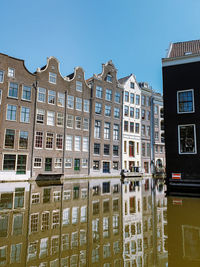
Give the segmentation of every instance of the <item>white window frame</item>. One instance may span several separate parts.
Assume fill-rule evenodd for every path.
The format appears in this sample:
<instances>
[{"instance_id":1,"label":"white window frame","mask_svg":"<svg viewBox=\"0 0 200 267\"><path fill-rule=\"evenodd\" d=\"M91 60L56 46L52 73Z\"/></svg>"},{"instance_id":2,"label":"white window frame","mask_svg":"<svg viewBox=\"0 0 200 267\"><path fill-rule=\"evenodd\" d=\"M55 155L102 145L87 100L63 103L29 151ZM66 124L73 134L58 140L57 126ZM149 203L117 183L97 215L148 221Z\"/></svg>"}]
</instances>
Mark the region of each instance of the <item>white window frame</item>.
<instances>
[{"instance_id":1,"label":"white window frame","mask_svg":"<svg viewBox=\"0 0 200 267\"><path fill-rule=\"evenodd\" d=\"M178 152L180 155L193 154L191 155L196 154L197 154L197 149L196 134L196 125L194 124L188 124L184 125L178 125ZM195 151L196 152L181 152L180 149L180 127L184 127L187 126L194 126L194 141L195 147L194 145Z\"/></svg>"},{"instance_id":2,"label":"white window frame","mask_svg":"<svg viewBox=\"0 0 200 267\"><path fill-rule=\"evenodd\" d=\"M75 136L74 147L74 151L81 151L81 136Z\"/></svg>"},{"instance_id":3,"label":"white window frame","mask_svg":"<svg viewBox=\"0 0 200 267\"><path fill-rule=\"evenodd\" d=\"M47 125L51 126L55 126L55 112L53 111L47 111ZM52 122L54 123L50 124L49 122L49 118L53 118ZM53 116L49 116L49 114L53 114Z\"/></svg>"},{"instance_id":4,"label":"white window frame","mask_svg":"<svg viewBox=\"0 0 200 267\"><path fill-rule=\"evenodd\" d=\"M38 87L37 94L37 102L44 103L46 102L46 89L44 88ZM39 94L43 94L44 96L44 101L39 100ZM41 88L41 91L44 91L42 92L40 92L40 91Z\"/></svg>"},{"instance_id":5,"label":"white window frame","mask_svg":"<svg viewBox=\"0 0 200 267\"><path fill-rule=\"evenodd\" d=\"M76 91L81 92L82 92L82 82L80 81L76 81Z\"/></svg>"},{"instance_id":6,"label":"white window frame","mask_svg":"<svg viewBox=\"0 0 200 267\"><path fill-rule=\"evenodd\" d=\"M84 112L90 113L89 112L90 108L90 104L89 106L90 103L89 100L85 99L84 100Z\"/></svg>"},{"instance_id":7,"label":"white window frame","mask_svg":"<svg viewBox=\"0 0 200 267\"><path fill-rule=\"evenodd\" d=\"M4 81L4 73L6 73L2 70L0 70L0 73L2 73L2 82L0 79L0 83L3 83Z\"/></svg>"},{"instance_id":8,"label":"white window frame","mask_svg":"<svg viewBox=\"0 0 200 267\"><path fill-rule=\"evenodd\" d=\"M8 67L8 77L15 78L15 69L14 68Z\"/></svg>"},{"instance_id":9,"label":"white window frame","mask_svg":"<svg viewBox=\"0 0 200 267\"><path fill-rule=\"evenodd\" d=\"M62 107L66 106L65 105L65 94L60 92L58 92L57 97L57 106ZM61 101L58 100L61 99Z\"/></svg>"},{"instance_id":10,"label":"white window frame","mask_svg":"<svg viewBox=\"0 0 200 267\"><path fill-rule=\"evenodd\" d=\"M72 168L72 158L65 158L65 168ZM66 166L66 164L70 164L70 166Z\"/></svg>"},{"instance_id":11,"label":"white window frame","mask_svg":"<svg viewBox=\"0 0 200 267\"><path fill-rule=\"evenodd\" d=\"M33 167L36 168L42 168L42 158L40 157L34 157ZM35 166L36 161L34 160L39 159L41 160L40 165L41 166Z\"/></svg>"},{"instance_id":12,"label":"white window frame","mask_svg":"<svg viewBox=\"0 0 200 267\"><path fill-rule=\"evenodd\" d=\"M32 91L30 86L23 85L22 88L22 90L21 99L25 101L31 102L32 95ZM25 87L30 88L30 99L23 98L23 94L24 90Z\"/></svg>"},{"instance_id":13,"label":"white window frame","mask_svg":"<svg viewBox=\"0 0 200 267\"><path fill-rule=\"evenodd\" d=\"M53 90L48 90L48 104L52 105L56 105L56 92ZM54 101L54 103L51 103L50 99L51 100L51 98L50 98L51 96Z\"/></svg>"},{"instance_id":14,"label":"white window frame","mask_svg":"<svg viewBox=\"0 0 200 267\"><path fill-rule=\"evenodd\" d=\"M74 109L74 96L70 95L68 95L67 98L67 108L72 109Z\"/></svg>"},{"instance_id":15,"label":"white window frame","mask_svg":"<svg viewBox=\"0 0 200 267\"><path fill-rule=\"evenodd\" d=\"M193 113L195 112L194 97L194 89L186 89L188 90L183 90L177 91L177 112L178 114ZM187 91L192 91L192 97L193 107L193 111L189 111L183 112L185 111L181 112L179 110L179 93L185 92L189 92Z\"/></svg>"},{"instance_id":16,"label":"white window frame","mask_svg":"<svg viewBox=\"0 0 200 267\"><path fill-rule=\"evenodd\" d=\"M57 78L57 74L50 72L49 73L49 83L56 84Z\"/></svg>"},{"instance_id":17,"label":"white window frame","mask_svg":"<svg viewBox=\"0 0 200 267\"><path fill-rule=\"evenodd\" d=\"M73 147L73 136L69 135L66 135L66 151L72 151ZM68 147L69 138L70 140L70 147L68 150L69 145Z\"/></svg>"}]
</instances>

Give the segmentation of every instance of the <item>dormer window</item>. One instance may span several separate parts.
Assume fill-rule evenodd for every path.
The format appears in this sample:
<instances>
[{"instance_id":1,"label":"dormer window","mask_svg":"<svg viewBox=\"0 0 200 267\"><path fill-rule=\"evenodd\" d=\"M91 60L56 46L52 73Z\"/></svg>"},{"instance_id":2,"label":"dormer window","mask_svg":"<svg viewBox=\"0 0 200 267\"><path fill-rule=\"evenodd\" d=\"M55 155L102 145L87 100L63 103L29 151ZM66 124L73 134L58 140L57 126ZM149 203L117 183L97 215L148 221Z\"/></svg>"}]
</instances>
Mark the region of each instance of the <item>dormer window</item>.
<instances>
[{"instance_id":1,"label":"dormer window","mask_svg":"<svg viewBox=\"0 0 200 267\"><path fill-rule=\"evenodd\" d=\"M55 73L49 72L49 82L55 84L56 84L57 75Z\"/></svg>"},{"instance_id":2,"label":"dormer window","mask_svg":"<svg viewBox=\"0 0 200 267\"><path fill-rule=\"evenodd\" d=\"M10 77L14 78L15 76L15 69L13 68L8 68L8 77Z\"/></svg>"},{"instance_id":3,"label":"dormer window","mask_svg":"<svg viewBox=\"0 0 200 267\"><path fill-rule=\"evenodd\" d=\"M78 81L76 81L76 91L82 92L82 82Z\"/></svg>"},{"instance_id":4,"label":"dormer window","mask_svg":"<svg viewBox=\"0 0 200 267\"><path fill-rule=\"evenodd\" d=\"M183 54L185 55L191 55L193 53L190 51L188 51Z\"/></svg>"},{"instance_id":5,"label":"dormer window","mask_svg":"<svg viewBox=\"0 0 200 267\"><path fill-rule=\"evenodd\" d=\"M109 74L107 74L106 79L107 82L112 82L112 76Z\"/></svg>"},{"instance_id":6,"label":"dormer window","mask_svg":"<svg viewBox=\"0 0 200 267\"><path fill-rule=\"evenodd\" d=\"M132 82L130 82L130 88L134 89L134 83Z\"/></svg>"}]
</instances>

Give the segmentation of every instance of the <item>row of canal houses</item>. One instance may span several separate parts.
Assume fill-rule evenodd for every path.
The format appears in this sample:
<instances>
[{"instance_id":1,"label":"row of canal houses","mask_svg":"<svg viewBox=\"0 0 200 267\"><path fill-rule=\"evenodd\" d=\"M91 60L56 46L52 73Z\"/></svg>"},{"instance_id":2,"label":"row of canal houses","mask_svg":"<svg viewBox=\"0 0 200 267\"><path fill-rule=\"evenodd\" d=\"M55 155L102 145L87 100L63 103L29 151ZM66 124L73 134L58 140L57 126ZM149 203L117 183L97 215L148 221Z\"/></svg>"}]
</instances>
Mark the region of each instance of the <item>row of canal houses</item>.
<instances>
[{"instance_id":1,"label":"row of canal houses","mask_svg":"<svg viewBox=\"0 0 200 267\"><path fill-rule=\"evenodd\" d=\"M163 103L162 96L154 91L147 83L138 83L134 74L128 76L118 80L116 69L111 60L102 66L102 72L86 80L82 67L76 67L72 74L63 77L60 73L58 60L53 57L48 58L45 66L37 69L34 73L29 72L25 66L23 61L0 53L0 177L0 181L18 181L49 177L60 178L102 177L119 176L122 169L150 174L156 170L165 168L165 157L163 115Z\"/></svg>"},{"instance_id":2,"label":"row of canal houses","mask_svg":"<svg viewBox=\"0 0 200 267\"><path fill-rule=\"evenodd\" d=\"M0 190L0 266L38 266L42 267L91 266L116 267L127 266L166 266L168 258L167 245L168 236L167 231L167 200L165 196L165 188L162 182L156 185L154 193L151 189L151 182L149 178L142 181L121 183L119 178L96 179L78 179L68 180L61 184L51 185L40 182L13 182L3 183Z\"/></svg>"}]
</instances>

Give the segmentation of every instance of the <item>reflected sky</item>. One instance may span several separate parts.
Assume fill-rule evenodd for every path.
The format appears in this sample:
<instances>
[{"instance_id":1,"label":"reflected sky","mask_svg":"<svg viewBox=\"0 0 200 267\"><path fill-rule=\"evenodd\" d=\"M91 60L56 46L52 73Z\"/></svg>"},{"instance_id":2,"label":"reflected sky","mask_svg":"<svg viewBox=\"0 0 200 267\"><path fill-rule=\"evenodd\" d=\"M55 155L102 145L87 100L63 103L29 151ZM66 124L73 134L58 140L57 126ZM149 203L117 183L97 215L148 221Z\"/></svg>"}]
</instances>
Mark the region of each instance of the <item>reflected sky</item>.
<instances>
[{"instance_id":1,"label":"reflected sky","mask_svg":"<svg viewBox=\"0 0 200 267\"><path fill-rule=\"evenodd\" d=\"M165 198L165 186L162 180L153 181L149 179L135 181L130 179L121 183L120 179L110 179L71 180L60 183L50 183L34 182L2 183L0 187L0 266L60 267L90 266L117 267L124 266L128 267L157 266L200 266L200 216L197 211L200 203L200 199L169 197Z\"/></svg>"}]
</instances>

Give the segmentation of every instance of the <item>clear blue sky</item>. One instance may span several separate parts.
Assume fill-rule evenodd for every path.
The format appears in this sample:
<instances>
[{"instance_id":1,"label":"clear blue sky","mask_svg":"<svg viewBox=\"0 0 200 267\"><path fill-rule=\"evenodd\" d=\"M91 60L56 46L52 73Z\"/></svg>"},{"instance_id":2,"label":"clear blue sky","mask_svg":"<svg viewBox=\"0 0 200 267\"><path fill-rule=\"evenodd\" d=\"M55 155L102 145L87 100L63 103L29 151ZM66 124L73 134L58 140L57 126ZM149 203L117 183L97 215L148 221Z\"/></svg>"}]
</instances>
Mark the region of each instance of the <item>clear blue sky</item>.
<instances>
[{"instance_id":1,"label":"clear blue sky","mask_svg":"<svg viewBox=\"0 0 200 267\"><path fill-rule=\"evenodd\" d=\"M1 10L0 52L19 58L24 59L27 67L32 72L46 64L46 58L50 56L56 56L60 62L60 70L63 75L71 74L76 66L82 66L86 73L86 79L96 73L101 72L101 64L111 59L118 70L118 78L134 73L138 81L147 81L156 91L162 91L161 58L165 56L170 43L189 40L200 39L200 0L194 0L78 0L71 1L67 0L59 0L55 1L49 0L21 0L15 1L1 0L0 10Z\"/></svg>"}]
</instances>

